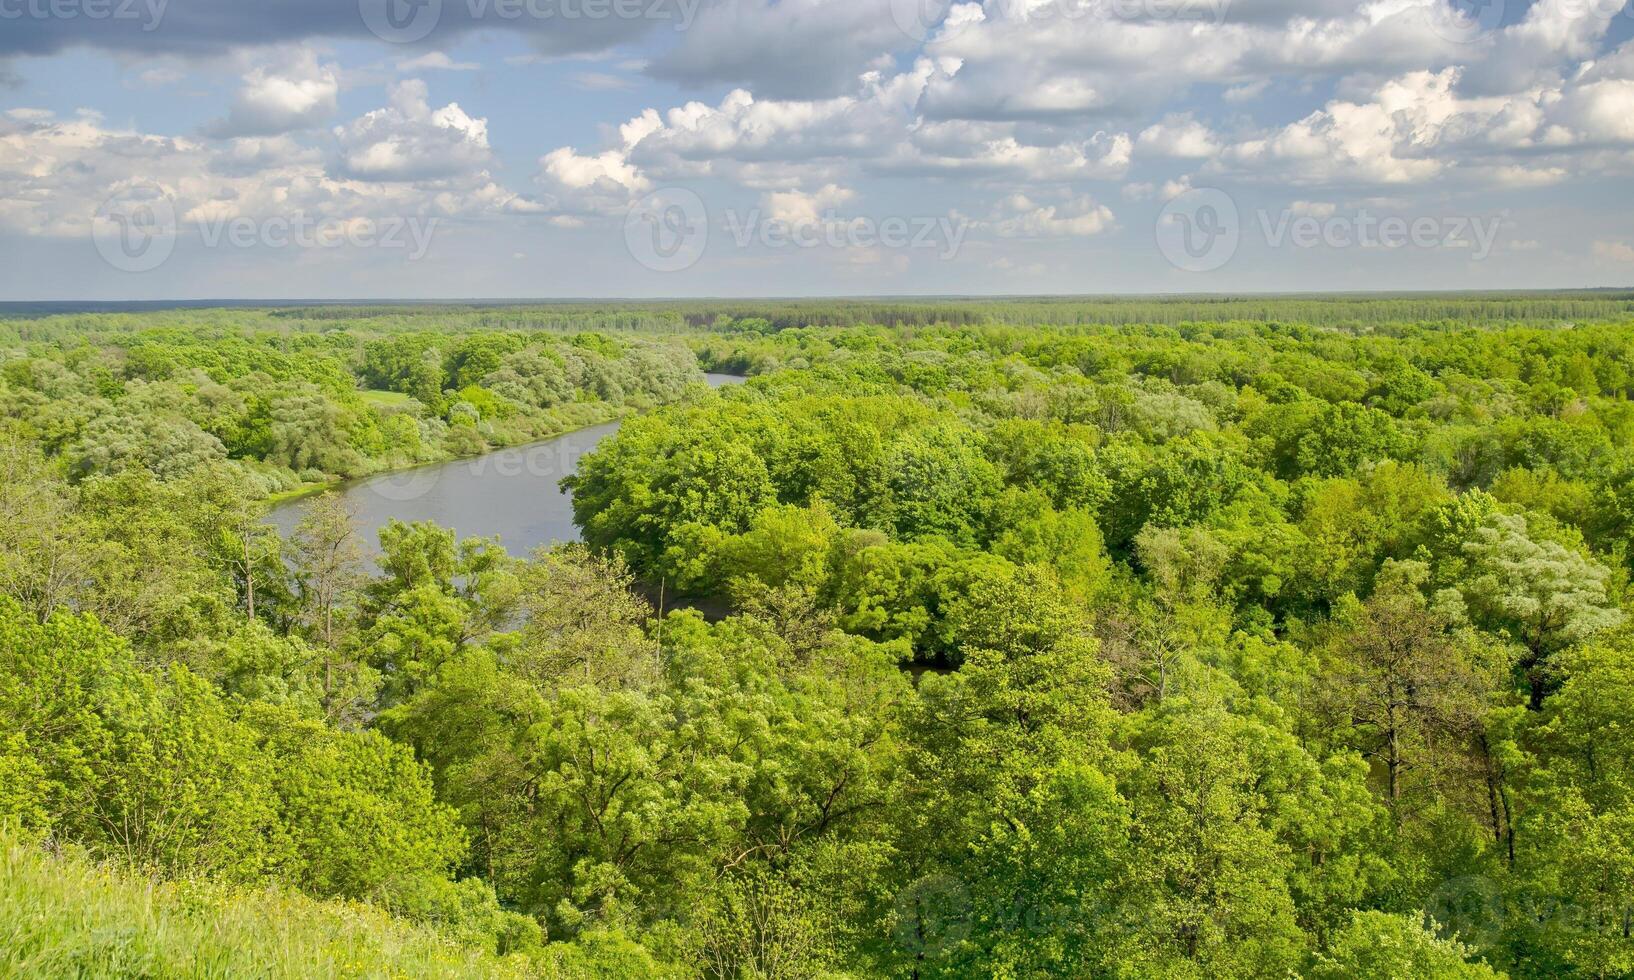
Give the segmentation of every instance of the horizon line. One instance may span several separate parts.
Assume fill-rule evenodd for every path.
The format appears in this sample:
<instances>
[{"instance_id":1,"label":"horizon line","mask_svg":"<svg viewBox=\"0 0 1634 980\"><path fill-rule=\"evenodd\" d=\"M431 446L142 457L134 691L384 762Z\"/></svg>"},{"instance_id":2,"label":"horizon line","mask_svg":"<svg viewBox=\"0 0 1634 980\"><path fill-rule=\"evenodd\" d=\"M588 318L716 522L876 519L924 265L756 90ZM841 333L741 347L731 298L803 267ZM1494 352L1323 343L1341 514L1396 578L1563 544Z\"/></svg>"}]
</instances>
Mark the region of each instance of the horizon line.
<instances>
[{"instance_id":1,"label":"horizon line","mask_svg":"<svg viewBox=\"0 0 1634 980\"><path fill-rule=\"evenodd\" d=\"M398 307L432 306L641 305L704 303L924 302L1039 301L1112 301L1123 300L1216 301L1287 298L1328 299L1371 299L1455 297L1490 297L1499 298L1575 294L1634 293L1634 285L1616 286L1425 290L1419 289L1165 292L1090 293L796 294L770 296L566 297L462 297L406 298L395 297L301 298L234 297L139 299L34 299L0 300L0 312L62 308L69 312L117 311L122 308L255 308L375 306Z\"/></svg>"}]
</instances>

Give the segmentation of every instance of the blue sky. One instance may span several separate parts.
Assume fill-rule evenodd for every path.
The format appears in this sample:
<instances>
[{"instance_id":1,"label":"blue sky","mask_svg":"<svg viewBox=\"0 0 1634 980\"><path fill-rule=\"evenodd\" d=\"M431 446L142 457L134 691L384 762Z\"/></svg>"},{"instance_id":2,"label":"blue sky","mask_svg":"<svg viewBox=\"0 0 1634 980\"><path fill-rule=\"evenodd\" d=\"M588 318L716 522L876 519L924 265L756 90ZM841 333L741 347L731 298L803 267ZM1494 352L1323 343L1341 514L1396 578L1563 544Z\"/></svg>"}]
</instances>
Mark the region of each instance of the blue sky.
<instances>
[{"instance_id":1,"label":"blue sky","mask_svg":"<svg viewBox=\"0 0 1634 980\"><path fill-rule=\"evenodd\" d=\"M1486 0L1469 9L1436 0L992 0L264 0L0 0L0 299L615 297L1538 288L1634 284L1634 14L1617 0Z\"/></svg>"}]
</instances>

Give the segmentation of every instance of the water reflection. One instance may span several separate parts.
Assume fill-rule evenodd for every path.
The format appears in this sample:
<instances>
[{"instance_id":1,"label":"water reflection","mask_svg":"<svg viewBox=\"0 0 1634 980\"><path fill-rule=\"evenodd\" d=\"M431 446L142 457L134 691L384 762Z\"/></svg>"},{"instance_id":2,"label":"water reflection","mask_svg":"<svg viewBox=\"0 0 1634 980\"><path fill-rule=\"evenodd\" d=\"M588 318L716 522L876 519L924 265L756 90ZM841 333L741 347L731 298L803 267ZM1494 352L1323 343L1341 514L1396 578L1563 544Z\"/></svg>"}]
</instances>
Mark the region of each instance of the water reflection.
<instances>
[{"instance_id":1,"label":"water reflection","mask_svg":"<svg viewBox=\"0 0 1634 980\"><path fill-rule=\"evenodd\" d=\"M559 488L560 480L576 471L580 460L620 426L610 422L537 443L500 450L477 457L382 474L345 485L340 490L354 510L363 546L368 554L378 553L377 529L393 518L404 521L430 521L454 529L459 537L497 536L511 554L522 555L541 545L580 539L573 520L571 496ZM296 500L272 509L267 519L287 535L293 530L310 501ZM731 375L706 375L710 385L717 387L745 380Z\"/></svg>"}]
</instances>

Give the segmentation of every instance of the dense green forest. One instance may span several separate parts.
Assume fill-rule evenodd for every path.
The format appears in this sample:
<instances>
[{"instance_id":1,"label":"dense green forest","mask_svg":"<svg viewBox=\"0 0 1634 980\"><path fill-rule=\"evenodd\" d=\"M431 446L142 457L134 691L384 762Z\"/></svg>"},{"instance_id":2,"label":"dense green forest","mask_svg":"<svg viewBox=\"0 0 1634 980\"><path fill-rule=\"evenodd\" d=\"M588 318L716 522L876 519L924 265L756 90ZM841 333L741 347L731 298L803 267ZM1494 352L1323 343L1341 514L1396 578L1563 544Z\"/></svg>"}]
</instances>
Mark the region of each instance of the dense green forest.
<instances>
[{"instance_id":1,"label":"dense green forest","mask_svg":"<svg viewBox=\"0 0 1634 980\"><path fill-rule=\"evenodd\" d=\"M65 462L67 475L75 480L144 468L163 481L215 469L257 495L401 466L465 455L568 431L672 400L690 383L702 381L693 353L678 342L590 333L559 334L513 331L455 331L423 324L363 321L346 330L277 330L274 315L205 313L169 317L58 318L0 323L0 344L11 346L1 364L0 413L10 419L14 436Z\"/></svg>"},{"instance_id":2,"label":"dense green forest","mask_svg":"<svg viewBox=\"0 0 1634 980\"><path fill-rule=\"evenodd\" d=\"M802 302L156 311L12 318L0 332L0 974L633 977L1632 977L1634 963L1634 298L1620 293L1454 296ZM287 539L263 521L269 499L375 471L474 454L621 417L626 422L568 480L584 542L521 556L427 523L385 525L371 564L341 496L319 495ZM711 391L702 371L749 374L747 385Z\"/></svg>"}]
</instances>

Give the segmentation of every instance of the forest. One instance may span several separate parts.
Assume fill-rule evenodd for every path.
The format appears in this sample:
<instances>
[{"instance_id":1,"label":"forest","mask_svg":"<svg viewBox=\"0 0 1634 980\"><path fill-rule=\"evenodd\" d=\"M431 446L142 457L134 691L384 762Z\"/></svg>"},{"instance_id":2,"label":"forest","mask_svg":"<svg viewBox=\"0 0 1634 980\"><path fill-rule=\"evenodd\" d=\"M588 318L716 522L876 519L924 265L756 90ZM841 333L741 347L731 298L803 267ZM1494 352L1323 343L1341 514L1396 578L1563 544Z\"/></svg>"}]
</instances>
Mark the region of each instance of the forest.
<instances>
[{"instance_id":1,"label":"forest","mask_svg":"<svg viewBox=\"0 0 1634 980\"><path fill-rule=\"evenodd\" d=\"M666 977L1634 978L1634 294L1584 293L1313 297L710 302L487 306L204 308L12 316L0 328L0 976ZM582 540L524 554L425 521L360 527L337 488L358 477L515 446L617 419L623 424L566 479ZM300 494L309 506L288 536L266 522L268 506ZM710 389L704 372L747 375L746 384Z\"/></svg>"}]
</instances>

